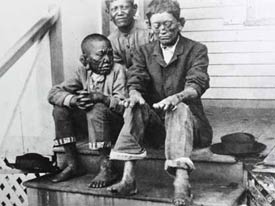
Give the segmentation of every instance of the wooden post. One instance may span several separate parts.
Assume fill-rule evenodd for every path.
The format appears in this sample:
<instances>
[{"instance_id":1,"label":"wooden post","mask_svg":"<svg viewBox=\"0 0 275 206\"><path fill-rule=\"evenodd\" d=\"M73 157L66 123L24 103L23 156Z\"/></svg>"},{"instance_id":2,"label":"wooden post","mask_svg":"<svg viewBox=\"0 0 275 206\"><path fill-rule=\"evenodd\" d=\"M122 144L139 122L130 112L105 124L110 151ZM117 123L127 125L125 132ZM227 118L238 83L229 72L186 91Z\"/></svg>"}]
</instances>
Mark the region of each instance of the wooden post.
<instances>
[{"instance_id":1,"label":"wooden post","mask_svg":"<svg viewBox=\"0 0 275 206\"><path fill-rule=\"evenodd\" d=\"M58 18L57 20L51 29L49 33L50 43L50 51L51 63L52 83L53 85L61 83L63 80L64 82L64 64L63 53L62 34L61 20L60 13L60 9L58 12Z\"/></svg>"},{"instance_id":2,"label":"wooden post","mask_svg":"<svg viewBox=\"0 0 275 206\"><path fill-rule=\"evenodd\" d=\"M103 0L102 2L101 9L102 7L101 11L102 25L102 34L106 36L108 36L110 33L110 19L108 9L106 5L105 0Z\"/></svg>"}]
</instances>

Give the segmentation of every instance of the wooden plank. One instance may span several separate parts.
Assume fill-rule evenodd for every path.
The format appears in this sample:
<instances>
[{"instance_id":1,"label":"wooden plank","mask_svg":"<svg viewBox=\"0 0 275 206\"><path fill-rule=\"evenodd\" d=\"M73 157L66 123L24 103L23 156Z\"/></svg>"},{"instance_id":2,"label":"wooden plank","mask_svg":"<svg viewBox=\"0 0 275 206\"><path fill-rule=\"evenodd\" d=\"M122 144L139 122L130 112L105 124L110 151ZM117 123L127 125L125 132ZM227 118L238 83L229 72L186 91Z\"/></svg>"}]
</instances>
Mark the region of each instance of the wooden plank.
<instances>
[{"instance_id":1,"label":"wooden plank","mask_svg":"<svg viewBox=\"0 0 275 206\"><path fill-rule=\"evenodd\" d=\"M60 15L60 11L58 11L58 17L56 22L51 29L49 33L50 43L50 49L51 63L52 83L54 85L62 82L63 80L64 82L64 65L63 52L62 33L62 28Z\"/></svg>"},{"instance_id":2,"label":"wooden plank","mask_svg":"<svg viewBox=\"0 0 275 206\"><path fill-rule=\"evenodd\" d=\"M54 15L42 18L30 29L12 46L0 61L0 77L4 75L8 70L25 52L37 41L48 31L53 24L53 20L56 19Z\"/></svg>"},{"instance_id":3,"label":"wooden plank","mask_svg":"<svg viewBox=\"0 0 275 206\"><path fill-rule=\"evenodd\" d=\"M217 19L186 19L186 22L182 31L185 32L205 31L212 31L229 30L243 30L245 29L243 25L226 25L224 24L224 20L221 18Z\"/></svg>"},{"instance_id":4,"label":"wooden plank","mask_svg":"<svg viewBox=\"0 0 275 206\"><path fill-rule=\"evenodd\" d=\"M275 52L275 41L272 42L258 41L243 42L245 41L241 42L207 42L205 43L208 49L208 52L211 53L237 53L246 52L248 53L255 52L259 53L264 52Z\"/></svg>"},{"instance_id":5,"label":"wooden plank","mask_svg":"<svg viewBox=\"0 0 275 206\"><path fill-rule=\"evenodd\" d=\"M245 77L254 76L258 76L256 77L265 76L274 76L275 74L275 64L271 65L239 65L235 64L237 65L209 65L208 72L210 76L235 76L233 77L240 76L247 76Z\"/></svg>"},{"instance_id":6,"label":"wooden plank","mask_svg":"<svg viewBox=\"0 0 275 206\"><path fill-rule=\"evenodd\" d=\"M229 21L230 16L226 17L218 18L206 19L208 18L200 19L186 19L186 22L184 27L182 31L185 32L204 31L210 31L239 30L247 31L256 30L260 31L263 30L274 30L275 26L273 25L265 25L251 26L247 26L243 24L244 18L242 17L239 18L240 23L236 23L237 19L235 17L235 22L234 24L230 24L226 21Z\"/></svg>"},{"instance_id":7,"label":"wooden plank","mask_svg":"<svg viewBox=\"0 0 275 206\"><path fill-rule=\"evenodd\" d=\"M236 41L275 41L275 29L271 29L267 32L266 30L251 29L249 30L243 30L237 31L239 30L233 31L204 31L200 32L192 31L188 32L188 31L184 32L183 30L182 34L187 37L193 39L197 41L206 42L212 42L231 41L229 42Z\"/></svg>"},{"instance_id":8,"label":"wooden plank","mask_svg":"<svg viewBox=\"0 0 275 206\"><path fill-rule=\"evenodd\" d=\"M215 53L216 54L213 53L209 54L210 63L213 65L218 64L264 64L274 64L275 62L275 52L265 52L261 53Z\"/></svg>"},{"instance_id":9,"label":"wooden plank","mask_svg":"<svg viewBox=\"0 0 275 206\"><path fill-rule=\"evenodd\" d=\"M270 100L274 100L275 98L275 88L270 89L248 88L209 88L203 96L203 98L214 99L257 99Z\"/></svg>"},{"instance_id":10,"label":"wooden plank","mask_svg":"<svg viewBox=\"0 0 275 206\"><path fill-rule=\"evenodd\" d=\"M216 109L212 111L212 115L209 115L209 113L206 113L213 128L214 136L213 142L220 142L220 137L227 134L237 132L241 132L245 130L252 124L253 124L255 117L250 118L250 114L253 109L227 108L214 108Z\"/></svg>"},{"instance_id":11,"label":"wooden plank","mask_svg":"<svg viewBox=\"0 0 275 206\"><path fill-rule=\"evenodd\" d=\"M211 0L206 0L208 1L202 0L179 0L180 6L182 8L203 8L208 7L206 8L213 7L229 6L233 6L246 5L246 0Z\"/></svg>"},{"instance_id":12,"label":"wooden plank","mask_svg":"<svg viewBox=\"0 0 275 206\"><path fill-rule=\"evenodd\" d=\"M226 14L238 14L238 15L243 17L246 12L246 6L242 6L235 6L219 7L215 7L195 8L182 8L181 11L181 16L185 18L186 20L193 19L220 19L224 18Z\"/></svg>"},{"instance_id":13,"label":"wooden plank","mask_svg":"<svg viewBox=\"0 0 275 206\"><path fill-rule=\"evenodd\" d=\"M203 102L204 108L205 108L207 112L207 109L212 107L219 108L244 108L263 109L274 109L275 101L275 100L264 100L260 99L258 100L240 99L205 99L204 97Z\"/></svg>"},{"instance_id":14,"label":"wooden plank","mask_svg":"<svg viewBox=\"0 0 275 206\"><path fill-rule=\"evenodd\" d=\"M265 77L267 76L261 77L229 77L223 76L219 77L215 76L216 77L212 77L210 82L211 88L216 88L214 87L223 88L250 88L248 87L255 88L274 88L275 90L275 76L271 77Z\"/></svg>"},{"instance_id":15,"label":"wooden plank","mask_svg":"<svg viewBox=\"0 0 275 206\"><path fill-rule=\"evenodd\" d=\"M108 36L110 33L110 19L107 6L105 1L102 1L101 11L102 27L101 25L102 34L105 34L103 35Z\"/></svg>"},{"instance_id":16,"label":"wooden plank","mask_svg":"<svg viewBox=\"0 0 275 206\"><path fill-rule=\"evenodd\" d=\"M185 18L186 20L193 19L213 19L222 18L222 10L218 7L214 7L212 8L182 8L181 11L181 16Z\"/></svg>"}]
</instances>

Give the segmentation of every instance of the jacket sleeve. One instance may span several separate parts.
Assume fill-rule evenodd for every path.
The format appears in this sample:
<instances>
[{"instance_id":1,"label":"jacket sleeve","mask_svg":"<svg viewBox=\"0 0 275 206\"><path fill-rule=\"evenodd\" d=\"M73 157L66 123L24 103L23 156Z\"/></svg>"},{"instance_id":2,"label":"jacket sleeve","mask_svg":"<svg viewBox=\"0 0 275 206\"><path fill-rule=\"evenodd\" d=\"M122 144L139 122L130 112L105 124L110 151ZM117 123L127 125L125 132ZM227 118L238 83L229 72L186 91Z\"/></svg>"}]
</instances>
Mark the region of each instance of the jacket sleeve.
<instances>
[{"instance_id":1,"label":"jacket sleeve","mask_svg":"<svg viewBox=\"0 0 275 206\"><path fill-rule=\"evenodd\" d=\"M209 87L209 76L207 72L208 65L209 63L207 47L201 44L196 44L198 45L195 45L191 54L190 63L190 67L187 72L185 86L185 88L191 87L196 90L199 96L201 96Z\"/></svg>"},{"instance_id":2,"label":"jacket sleeve","mask_svg":"<svg viewBox=\"0 0 275 206\"><path fill-rule=\"evenodd\" d=\"M48 95L48 100L50 104L55 105L64 106L63 104L65 97L71 94L76 94L76 91L83 89L83 88L80 77L80 69L79 69L73 74L75 75L71 78L65 81L60 84L53 86Z\"/></svg>"},{"instance_id":3,"label":"jacket sleeve","mask_svg":"<svg viewBox=\"0 0 275 206\"><path fill-rule=\"evenodd\" d=\"M145 94L147 89L148 84L150 80L151 79L146 66L146 60L145 55L142 49L142 47L139 48L139 49L134 52L133 59L133 64L129 69L128 68L127 87L130 92L132 90L136 90L143 94Z\"/></svg>"},{"instance_id":4,"label":"jacket sleeve","mask_svg":"<svg viewBox=\"0 0 275 206\"><path fill-rule=\"evenodd\" d=\"M113 89L112 94L110 97L110 105L109 107L111 110L116 112L122 114L124 110L124 107L121 105L119 105L119 102L123 100L127 97L126 82L126 70L123 65L116 64L120 66L116 66L115 71L114 79L113 84Z\"/></svg>"},{"instance_id":5,"label":"jacket sleeve","mask_svg":"<svg viewBox=\"0 0 275 206\"><path fill-rule=\"evenodd\" d=\"M113 51L114 62L121 64L123 64L123 57L121 55L121 51L118 49L120 48L119 43L118 36L117 38L116 32L108 36L108 38L110 41L112 45Z\"/></svg>"}]
</instances>

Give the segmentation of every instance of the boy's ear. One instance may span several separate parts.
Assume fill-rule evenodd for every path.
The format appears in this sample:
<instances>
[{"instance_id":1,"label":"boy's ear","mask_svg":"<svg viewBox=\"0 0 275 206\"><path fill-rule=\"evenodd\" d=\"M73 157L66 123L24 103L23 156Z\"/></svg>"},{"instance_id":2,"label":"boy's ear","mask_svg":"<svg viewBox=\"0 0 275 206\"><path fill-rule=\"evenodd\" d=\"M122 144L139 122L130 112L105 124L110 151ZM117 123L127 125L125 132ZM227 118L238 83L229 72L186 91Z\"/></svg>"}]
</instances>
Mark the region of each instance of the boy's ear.
<instances>
[{"instance_id":1,"label":"boy's ear","mask_svg":"<svg viewBox=\"0 0 275 206\"><path fill-rule=\"evenodd\" d=\"M138 7L137 4L135 4L133 5L134 15L136 15Z\"/></svg>"},{"instance_id":2,"label":"boy's ear","mask_svg":"<svg viewBox=\"0 0 275 206\"><path fill-rule=\"evenodd\" d=\"M185 22L186 22L184 17L181 17L179 21L182 28L185 26Z\"/></svg>"},{"instance_id":3,"label":"boy's ear","mask_svg":"<svg viewBox=\"0 0 275 206\"><path fill-rule=\"evenodd\" d=\"M83 66L86 67L88 63L87 58L87 56L83 54L82 54L79 59Z\"/></svg>"}]
</instances>

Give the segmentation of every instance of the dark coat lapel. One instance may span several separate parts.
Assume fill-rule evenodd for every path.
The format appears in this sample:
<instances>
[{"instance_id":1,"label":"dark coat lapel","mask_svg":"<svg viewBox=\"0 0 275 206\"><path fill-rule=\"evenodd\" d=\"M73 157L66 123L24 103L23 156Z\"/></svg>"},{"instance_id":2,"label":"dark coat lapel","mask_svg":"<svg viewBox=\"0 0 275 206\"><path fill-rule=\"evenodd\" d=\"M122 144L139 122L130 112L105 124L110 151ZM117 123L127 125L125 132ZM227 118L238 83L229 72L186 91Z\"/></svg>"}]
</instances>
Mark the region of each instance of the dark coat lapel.
<instances>
[{"instance_id":1,"label":"dark coat lapel","mask_svg":"<svg viewBox=\"0 0 275 206\"><path fill-rule=\"evenodd\" d=\"M178 56L182 54L184 52L185 44L185 40L180 34L180 38L176 46L175 51L173 55L171 60L170 60L169 64L171 64L178 59Z\"/></svg>"},{"instance_id":2,"label":"dark coat lapel","mask_svg":"<svg viewBox=\"0 0 275 206\"><path fill-rule=\"evenodd\" d=\"M166 62L165 62L163 57L162 52L159 41L156 41L154 47L153 55L155 56L155 59L157 63L163 67L165 67L167 66ZM179 55L181 55L184 51L185 44L185 40L180 34L180 38L179 41L176 46L175 51L171 60L169 63L170 64L177 60Z\"/></svg>"},{"instance_id":3,"label":"dark coat lapel","mask_svg":"<svg viewBox=\"0 0 275 206\"><path fill-rule=\"evenodd\" d=\"M154 46L153 55L154 56L156 61L160 66L165 67L167 66L166 62L165 62L163 57L162 52L159 41L156 41Z\"/></svg>"}]
</instances>

